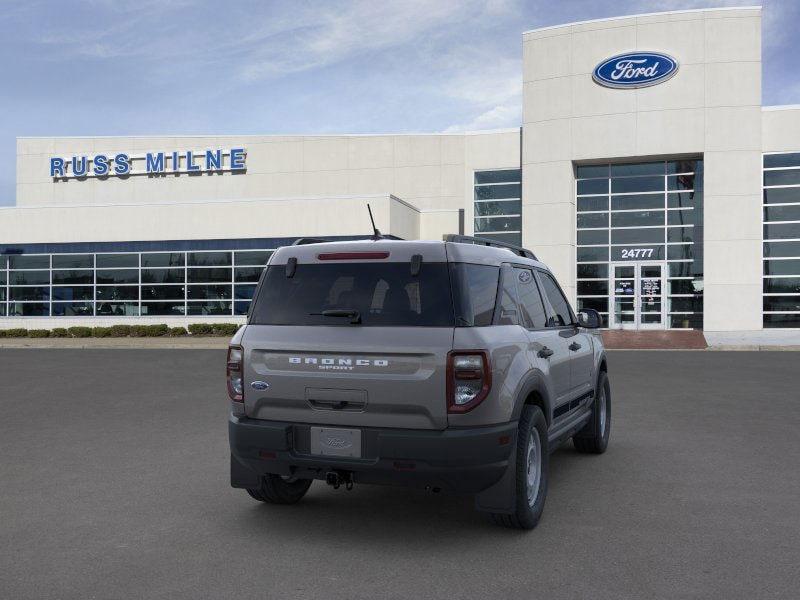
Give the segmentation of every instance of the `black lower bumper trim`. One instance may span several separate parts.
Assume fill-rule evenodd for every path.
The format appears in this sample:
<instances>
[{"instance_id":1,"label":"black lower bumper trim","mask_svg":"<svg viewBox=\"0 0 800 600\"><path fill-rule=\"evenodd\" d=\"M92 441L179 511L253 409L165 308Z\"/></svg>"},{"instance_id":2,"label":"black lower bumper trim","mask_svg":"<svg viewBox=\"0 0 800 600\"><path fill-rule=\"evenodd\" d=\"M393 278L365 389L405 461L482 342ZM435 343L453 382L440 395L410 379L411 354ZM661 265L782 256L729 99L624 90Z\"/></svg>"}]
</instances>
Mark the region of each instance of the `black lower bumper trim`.
<instances>
[{"instance_id":1,"label":"black lower bumper trim","mask_svg":"<svg viewBox=\"0 0 800 600\"><path fill-rule=\"evenodd\" d=\"M256 487L264 474L274 474L301 478L322 479L331 470L348 471L356 483L397 484L473 493L483 490L499 480L508 465L510 452L515 448L517 427L515 422L498 425L465 429L446 429L441 431L370 428L362 428L362 458L346 458L314 455L309 452L308 444L310 425L259 420L231 415L229 422L231 457L231 484L235 487Z\"/></svg>"}]
</instances>

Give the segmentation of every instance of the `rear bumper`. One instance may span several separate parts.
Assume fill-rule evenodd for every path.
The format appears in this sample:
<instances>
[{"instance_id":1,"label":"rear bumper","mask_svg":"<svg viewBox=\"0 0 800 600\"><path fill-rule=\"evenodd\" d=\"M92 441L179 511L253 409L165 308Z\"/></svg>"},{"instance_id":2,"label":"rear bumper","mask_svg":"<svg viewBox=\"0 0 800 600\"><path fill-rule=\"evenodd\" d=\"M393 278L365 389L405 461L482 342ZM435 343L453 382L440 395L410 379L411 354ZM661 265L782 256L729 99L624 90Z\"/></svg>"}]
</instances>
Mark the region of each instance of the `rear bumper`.
<instances>
[{"instance_id":1,"label":"rear bumper","mask_svg":"<svg viewBox=\"0 0 800 600\"><path fill-rule=\"evenodd\" d=\"M355 483L397 484L425 488L438 488L454 492L475 493L483 490L500 480L508 465L510 454L516 443L517 422L469 429L421 430L362 428L362 459L312 455L309 451L311 425L259 420L229 415L229 432L231 455L231 486L240 488L257 487L263 475L272 474L302 478L324 479L327 472L333 470L350 472Z\"/></svg>"}]
</instances>

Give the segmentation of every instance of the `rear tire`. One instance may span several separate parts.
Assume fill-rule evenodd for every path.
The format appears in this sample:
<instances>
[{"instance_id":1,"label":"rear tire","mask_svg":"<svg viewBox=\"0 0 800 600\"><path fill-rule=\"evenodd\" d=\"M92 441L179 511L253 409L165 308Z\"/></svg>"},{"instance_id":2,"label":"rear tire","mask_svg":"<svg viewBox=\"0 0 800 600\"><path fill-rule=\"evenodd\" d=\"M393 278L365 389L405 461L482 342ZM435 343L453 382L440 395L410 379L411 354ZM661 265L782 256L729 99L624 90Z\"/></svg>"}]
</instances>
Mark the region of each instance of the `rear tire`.
<instances>
[{"instance_id":1,"label":"rear tire","mask_svg":"<svg viewBox=\"0 0 800 600\"><path fill-rule=\"evenodd\" d=\"M249 495L256 500L267 503L276 504L293 504L298 502L307 492L312 482L310 479L300 479L289 481L278 475L268 474L262 478L262 482L260 488L249 488L246 490Z\"/></svg>"},{"instance_id":2,"label":"rear tire","mask_svg":"<svg viewBox=\"0 0 800 600\"><path fill-rule=\"evenodd\" d=\"M547 426L546 419L538 406L526 405L522 411L517 438L516 459L515 503L516 509L514 514L492 513L492 519L495 524L511 528L532 529L537 525L543 512L548 486L549 456Z\"/></svg>"},{"instance_id":3,"label":"rear tire","mask_svg":"<svg viewBox=\"0 0 800 600\"><path fill-rule=\"evenodd\" d=\"M578 452L596 454L601 454L606 451L610 435L611 417L611 397L609 380L605 372L601 372L598 378L598 383L592 411L592 416L582 430L573 437L573 443Z\"/></svg>"}]
</instances>

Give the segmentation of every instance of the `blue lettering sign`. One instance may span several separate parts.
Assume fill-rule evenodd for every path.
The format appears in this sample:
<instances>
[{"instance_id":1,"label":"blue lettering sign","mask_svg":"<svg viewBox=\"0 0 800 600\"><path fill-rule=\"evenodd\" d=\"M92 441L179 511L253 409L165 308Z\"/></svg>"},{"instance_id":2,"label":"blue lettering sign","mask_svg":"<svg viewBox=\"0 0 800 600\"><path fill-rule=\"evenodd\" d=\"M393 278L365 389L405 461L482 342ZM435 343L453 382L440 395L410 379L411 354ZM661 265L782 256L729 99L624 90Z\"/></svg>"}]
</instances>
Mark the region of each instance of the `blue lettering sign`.
<instances>
[{"instance_id":1,"label":"blue lettering sign","mask_svg":"<svg viewBox=\"0 0 800 600\"><path fill-rule=\"evenodd\" d=\"M214 170L219 170L222 166L222 154L221 150L212 151L208 149L205 153L205 167L207 171Z\"/></svg>"},{"instance_id":2,"label":"blue lettering sign","mask_svg":"<svg viewBox=\"0 0 800 600\"><path fill-rule=\"evenodd\" d=\"M601 63L594 69L593 76L594 81L600 85L611 88L639 88L651 86L665 81L675 75L678 69L678 62L673 58L663 53L649 52L630 52L609 58Z\"/></svg>"},{"instance_id":3,"label":"blue lettering sign","mask_svg":"<svg viewBox=\"0 0 800 600\"><path fill-rule=\"evenodd\" d=\"M130 167L129 156L124 153L120 153L115 156L114 161L115 165L114 170L117 175L124 175L130 173Z\"/></svg>"},{"instance_id":4,"label":"blue lettering sign","mask_svg":"<svg viewBox=\"0 0 800 600\"><path fill-rule=\"evenodd\" d=\"M232 148L230 151L230 170L242 170L246 169L245 160L245 148Z\"/></svg>"},{"instance_id":5,"label":"blue lettering sign","mask_svg":"<svg viewBox=\"0 0 800 600\"><path fill-rule=\"evenodd\" d=\"M163 152L155 154L148 152L146 155L146 171L149 173L159 173L164 172L165 168L165 156Z\"/></svg>"},{"instance_id":6,"label":"blue lettering sign","mask_svg":"<svg viewBox=\"0 0 800 600\"><path fill-rule=\"evenodd\" d=\"M205 172L210 173L226 171L246 171L246 148L222 149L207 149L196 155L193 150L181 151L159 151L132 155L123 151L111 156L100 154L89 156L76 155L69 157L50 157L49 162L49 171L51 178L59 179L137 175L172 172L177 174L182 172L195 173ZM182 169L182 161L186 161Z\"/></svg>"},{"instance_id":7,"label":"blue lettering sign","mask_svg":"<svg viewBox=\"0 0 800 600\"><path fill-rule=\"evenodd\" d=\"M194 157L192 151L187 151L186 154L187 168L186 166L187 171L192 172L197 172L201 170L200 165L195 165L193 161Z\"/></svg>"},{"instance_id":8,"label":"blue lettering sign","mask_svg":"<svg viewBox=\"0 0 800 600\"><path fill-rule=\"evenodd\" d=\"M93 171L95 175L99 176L103 176L108 174L109 166L108 161L108 157L101 154L94 157L93 161Z\"/></svg>"},{"instance_id":9,"label":"blue lettering sign","mask_svg":"<svg viewBox=\"0 0 800 600\"><path fill-rule=\"evenodd\" d=\"M50 159L50 177L64 177L64 166L65 162L63 158L54 157Z\"/></svg>"}]
</instances>

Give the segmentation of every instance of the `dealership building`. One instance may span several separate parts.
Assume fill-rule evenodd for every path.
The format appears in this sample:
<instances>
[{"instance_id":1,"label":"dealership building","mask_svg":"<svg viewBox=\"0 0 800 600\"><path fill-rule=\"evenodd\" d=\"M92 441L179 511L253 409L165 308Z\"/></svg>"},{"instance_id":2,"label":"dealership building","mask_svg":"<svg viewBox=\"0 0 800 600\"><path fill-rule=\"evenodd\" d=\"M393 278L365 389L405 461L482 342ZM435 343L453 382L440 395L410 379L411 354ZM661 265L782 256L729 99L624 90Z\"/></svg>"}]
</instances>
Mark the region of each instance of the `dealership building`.
<instances>
[{"instance_id":1,"label":"dealership building","mask_svg":"<svg viewBox=\"0 0 800 600\"><path fill-rule=\"evenodd\" d=\"M459 232L527 246L552 268L576 306L598 309L611 329L699 329L709 332L753 332L777 339L800 327L800 106L762 106L761 9L756 7L671 12L580 22L533 30L523 33L523 122L515 129L451 134L179 136L149 137L18 138L16 206L0 209L0 327L45 327L131 322L184 324L203 320L242 322L260 274L273 250L303 237L354 239L371 233L367 203L382 233L405 239L436 239Z\"/></svg>"}]
</instances>

